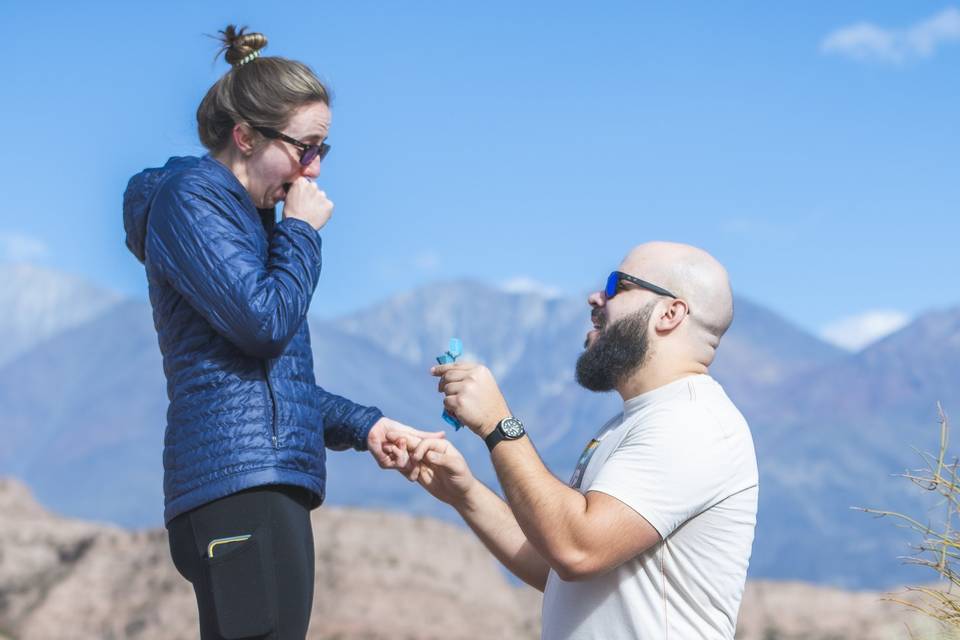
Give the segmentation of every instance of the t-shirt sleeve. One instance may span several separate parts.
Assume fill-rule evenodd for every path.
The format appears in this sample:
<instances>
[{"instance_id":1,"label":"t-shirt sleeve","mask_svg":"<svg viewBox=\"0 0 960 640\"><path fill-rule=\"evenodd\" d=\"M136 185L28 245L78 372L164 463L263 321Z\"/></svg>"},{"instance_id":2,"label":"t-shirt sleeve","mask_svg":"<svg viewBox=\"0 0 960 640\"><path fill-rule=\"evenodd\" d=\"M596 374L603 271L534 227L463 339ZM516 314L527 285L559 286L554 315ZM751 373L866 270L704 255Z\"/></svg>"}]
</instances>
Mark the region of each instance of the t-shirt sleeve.
<instances>
[{"instance_id":1,"label":"t-shirt sleeve","mask_svg":"<svg viewBox=\"0 0 960 640\"><path fill-rule=\"evenodd\" d=\"M726 457L717 421L705 411L695 409L669 410L649 417L631 429L604 463L587 490L602 492L623 502L642 516L665 538L685 522L718 501L728 480L729 466L724 464Z\"/></svg>"}]
</instances>

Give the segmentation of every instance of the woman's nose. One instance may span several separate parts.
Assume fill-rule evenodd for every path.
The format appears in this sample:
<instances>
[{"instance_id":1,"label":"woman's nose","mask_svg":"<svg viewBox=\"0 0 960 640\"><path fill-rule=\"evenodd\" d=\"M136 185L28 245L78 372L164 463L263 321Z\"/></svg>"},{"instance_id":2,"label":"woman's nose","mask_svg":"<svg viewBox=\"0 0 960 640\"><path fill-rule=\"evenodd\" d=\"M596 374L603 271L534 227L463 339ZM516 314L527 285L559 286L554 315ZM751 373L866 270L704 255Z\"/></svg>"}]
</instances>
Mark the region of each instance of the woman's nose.
<instances>
[{"instance_id":1,"label":"woman's nose","mask_svg":"<svg viewBox=\"0 0 960 640\"><path fill-rule=\"evenodd\" d=\"M301 175L305 177L310 179L314 179L318 177L320 173L320 168L321 162L319 158L316 158L308 165L304 167L301 167Z\"/></svg>"}]
</instances>

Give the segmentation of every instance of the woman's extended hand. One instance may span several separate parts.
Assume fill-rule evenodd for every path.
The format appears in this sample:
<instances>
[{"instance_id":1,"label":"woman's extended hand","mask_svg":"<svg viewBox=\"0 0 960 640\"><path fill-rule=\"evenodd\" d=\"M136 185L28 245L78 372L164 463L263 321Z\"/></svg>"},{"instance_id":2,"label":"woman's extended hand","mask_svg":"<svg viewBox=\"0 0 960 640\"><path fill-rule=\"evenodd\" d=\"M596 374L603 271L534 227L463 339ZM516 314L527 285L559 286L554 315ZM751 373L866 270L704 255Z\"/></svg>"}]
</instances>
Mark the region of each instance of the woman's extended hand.
<instances>
[{"instance_id":1,"label":"woman's extended hand","mask_svg":"<svg viewBox=\"0 0 960 640\"><path fill-rule=\"evenodd\" d=\"M387 436L388 431L396 437L405 437L418 442L424 439L443 439L446 435L442 432L426 432L418 430L386 417L381 417L372 427L367 438L367 445L370 452L381 468L388 469L398 469L402 471L409 465L409 457L405 449L390 448ZM384 445L388 445L386 449Z\"/></svg>"}]
</instances>

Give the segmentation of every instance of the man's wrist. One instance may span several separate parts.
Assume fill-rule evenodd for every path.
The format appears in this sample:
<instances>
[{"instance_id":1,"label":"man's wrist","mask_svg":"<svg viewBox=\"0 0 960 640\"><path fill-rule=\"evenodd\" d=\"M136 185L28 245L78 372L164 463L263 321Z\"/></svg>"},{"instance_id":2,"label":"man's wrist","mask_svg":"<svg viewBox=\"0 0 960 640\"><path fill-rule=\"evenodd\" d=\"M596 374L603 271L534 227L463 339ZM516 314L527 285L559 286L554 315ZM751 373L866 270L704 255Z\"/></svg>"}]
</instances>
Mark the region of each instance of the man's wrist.
<instances>
[{"instance_id":1,"label":"man's wrist","mask_svg":"<svg viewBox=\"0 0 960 640\"><path fill-rule=\"evenodd\" d=\"M511 415L499 421L496 428L488 435L483 440L491 453L500 443L517 440L525 437L526 433L522 421Z\"/></svg>"},{"instance_id":2,"label":"man's wrist","mask_svg":"<svg viewBox=\"0 0 960 640\"><path fill-rule=\"evenodd\" d=\"M479 495L483 485L474 477L469 487L461 496L458 500L451 504L457 512L463 516L477 511L479 507Z\"/></svg>"},{"instance_id":3,"label":"man's wrist","mask_svg":"<svg viewBox=\"0 0 960 640\"><path fill-rule=\"evenodd\" d=\"M509 410L505 410L490 424L481 426L481 429L477 433L482 439L486 439L490 434L494 432L502 421L512 416L511 412Z\"/></svg>"}]
</instances>

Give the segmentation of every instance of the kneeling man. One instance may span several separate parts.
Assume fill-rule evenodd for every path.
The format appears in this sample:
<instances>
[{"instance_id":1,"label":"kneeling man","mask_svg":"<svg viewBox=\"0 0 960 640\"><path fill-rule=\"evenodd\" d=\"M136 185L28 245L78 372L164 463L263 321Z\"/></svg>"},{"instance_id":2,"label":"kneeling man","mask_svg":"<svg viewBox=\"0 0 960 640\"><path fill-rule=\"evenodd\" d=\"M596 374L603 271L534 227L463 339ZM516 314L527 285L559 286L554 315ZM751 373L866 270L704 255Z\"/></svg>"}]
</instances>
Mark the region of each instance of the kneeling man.
<instances>
[{"instance_id":1,"label":"kneeling man","mask_svg":"<svg viewBox=\"0 0 960 640\"><path fill-rule=\"evenodd\" d=\"M586 445L569 483L562 483L543 465L519 416L513 416L489 369L476 364L453 364L434 367L446 409L487 442L506 502L473 477L462 456L448 440L417 438L401 432L389 435L396 456L411 458L407 476L456 509L492 553L517 576L544 593L542 637L549 640L733 639L754 535L759 475L748 423L708 372L720 340L733 319L733 298L725 269L706 252L683 244L650 243L635 248L608 278L605 289L589 295L593 325L575 369L578 383L593 391L617 390L623 400L623 410L605 423Z\"/></svg>"}]
</instances>

